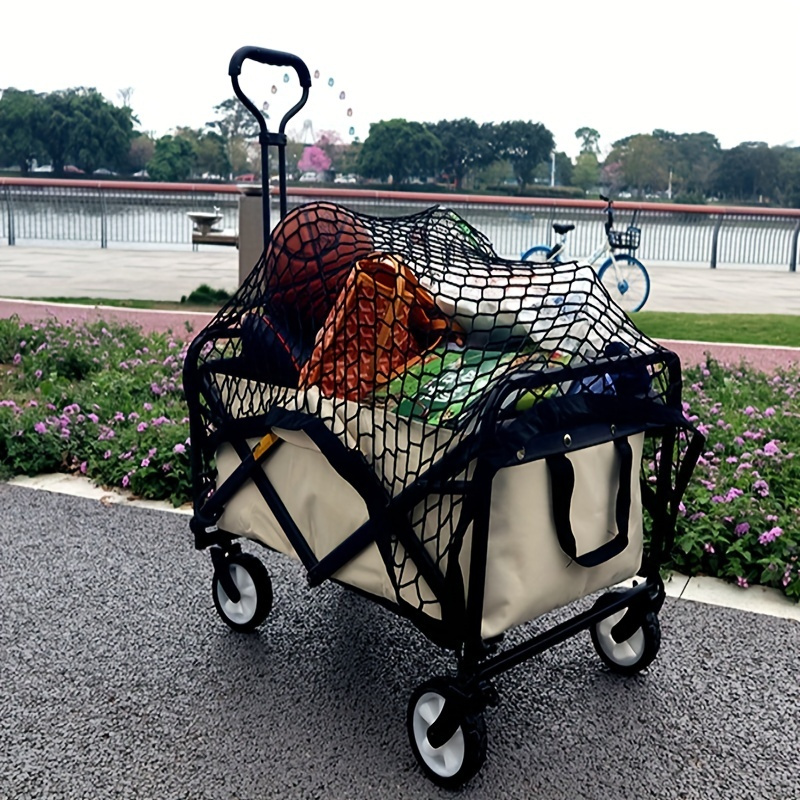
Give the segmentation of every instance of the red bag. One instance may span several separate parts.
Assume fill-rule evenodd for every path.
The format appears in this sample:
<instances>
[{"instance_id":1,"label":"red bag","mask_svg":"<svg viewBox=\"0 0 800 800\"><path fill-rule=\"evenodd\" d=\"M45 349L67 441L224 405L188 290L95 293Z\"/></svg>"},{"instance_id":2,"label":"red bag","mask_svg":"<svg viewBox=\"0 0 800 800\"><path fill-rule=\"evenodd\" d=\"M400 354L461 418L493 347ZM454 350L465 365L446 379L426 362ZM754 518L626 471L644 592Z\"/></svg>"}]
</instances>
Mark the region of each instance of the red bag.
<instances>
[{"instance_id":1,"label":"red bag","mask_svg":"<svg viewBox=\"0 0 800 800\"><path fill-rule=\"evenodd\" d=\"M431 294L420 285L412 271L405 265L390 255L374 254L357 262L351 271L323 326L318 333L312 354L300 373L299 387L319 385L324 396L363 401L379 385L394 378L439 342L446 333L454 330L453 324L437 307Z\"/></svg>"}]
</instances>

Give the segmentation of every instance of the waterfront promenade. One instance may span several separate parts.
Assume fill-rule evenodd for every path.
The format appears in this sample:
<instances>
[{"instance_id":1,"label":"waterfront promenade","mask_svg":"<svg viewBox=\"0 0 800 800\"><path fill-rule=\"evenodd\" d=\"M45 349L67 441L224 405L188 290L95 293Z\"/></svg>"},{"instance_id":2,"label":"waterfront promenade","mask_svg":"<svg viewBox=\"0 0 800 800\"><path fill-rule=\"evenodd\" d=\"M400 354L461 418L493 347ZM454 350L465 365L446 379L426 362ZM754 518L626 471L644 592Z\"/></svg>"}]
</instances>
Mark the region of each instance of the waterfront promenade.
<instances>
[{"instance_id":1,"label":"waterfront promenade","mask_svg":"<svg viewBox=\"0 0 800 800\"><path fill-rule=\"evenodd\" d=\"M117 299L134 298L176 302L204 283L216 289L234 290L238 282L238 250L226 247L207 247L198 251L184 250L117 249L10 246L0 245L0 296L25 298L44 297L87 297ZM699 313L757 313L800 314L800 274L787 271L675 266L650 267L651 295L646 307L648 311L676 311Z\"/></svg>"}]
</instances>

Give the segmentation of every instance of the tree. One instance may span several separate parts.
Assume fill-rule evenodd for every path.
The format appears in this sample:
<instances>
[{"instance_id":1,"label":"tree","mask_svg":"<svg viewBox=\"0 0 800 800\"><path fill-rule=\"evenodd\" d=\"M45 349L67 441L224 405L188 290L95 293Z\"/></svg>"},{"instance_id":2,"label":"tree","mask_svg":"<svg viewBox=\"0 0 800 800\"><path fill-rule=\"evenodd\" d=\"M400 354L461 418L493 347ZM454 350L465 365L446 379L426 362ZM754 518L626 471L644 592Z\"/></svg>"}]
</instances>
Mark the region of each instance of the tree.
<instances>
[{"instance_id":1,"label":"tree","mask_svg":"<svg viewBox=\"0 0 800 800\"><path fill-rule=\"evenodd\" d=\"M671 166L673 173L673 187L688 197L706 197L712 189L714 177L722 156L721 148L716 136L706 132L680 134L676 135Z\"/></svg>"},{"instance_id":2,"label":"tree","mask_svg":"<svg viewBox=\"0 0 800 800\"><path fill-rule=\"evenodd\" d=\"M663 142L649 134L637 134L615 142L611 152L606 160L607 164L621 162L622 185L634 190L639 194L666 189L668 184L669 160L668 151Z\"/></svg>"},{"instance_id":3,"label":"tree","mask_svg":"<svg viewBox=\"0 0 800 800\"><path fill-rule=\"evenodd\" d=\"M252 113L235 96L219 103L213 109L217 117L205 125L219 134L225 144L227 159L234 173L247 172L251 164L250 154L247 143L258 138L259 132L259 125Z\"/></svg>"},{"instance_id":4,"label":"tree","mask_svg":"<svg viewBox=\"0 0 800 800\"><path fill-rule=\"evenodd\" d=\"M738 199L759 201L777 194L779 181L778 176L779 158L777 152L771 150L765 142L744 142L734 148L723 151L716 177L715 184L720 194Z\"/></svg>"},{"instance_id":5,"label":"tree","mask_svg":"<svg viewBox=\"0 0 800 800\"><path fill-rule=\"evenodd\" d=\"M581 188L585 192L599 185L600 179L600 168L596 153L590 150L584 150L577 156L575 165L572 172L572 184Z\"/></svg>"},{"instance_id":6,"label":"tree","mask_svg":"<svg viewBox=\"0 0 800 800\"><path fill-rule=\"evenodd\" d=\"M99 167L126 169L136 119L128 107L120 108L108 102L95 89L82 87L54 92L41 96L40 108L33 117L34 136L41 144L41 151L50 158L55 174L61 174L65 164L71 161L88 173Z\"/></svg>"},{"instance_id":7,"label":"tree","mask_svg":"<svg viewBox=\"0 0 800 800\"><path fill-rule=\"evenodd\" d=\"M94 88L79 88L72 91L70 127L70 150L78 167L89 173L100 167L120 169L125 166L133 135L134 118L131 109L127 107L117 107L110 103Z\"/></svg>"},{"instance_id":8,"label":"tree","mask_svg":"<svg viewBox=\"0 0 800 800\"><path fill-rule=\"evenodd\" d=\"M575 131L575 137L581 140L581 154L588 153L599 154L599 147L598 143L600 138L598 131L589 127L581 127Z\"/></svg>"},{"instance_id":9,"label":"tree","mask_svg":"<svg viewBox=\"0 0 800 800\"><path fill-rule=\"evenodd\" d=\"M789 207L800 208L800 148L779 147L774 149L778 159L779 186L776 198L780 204Z\"/></svg>"},{"instance_id":10,"label":"tree","mask_svg":"<svg viewBox=\"0 0 800 800\"><path fill-rule=\"evenodd\" d=\"M443 120L430 127L442 146L442 169L455 184L455 188L460 190L468 174L476 167L480 166L492 157L491 140L491 126L480 126L473 120L466 118L451 121Z\"/></svg>"},{"instance_id":11,"label":"tree","mask_svg":"<svg viewBox=\"0 0 800 800\"><path fill-rule=\"evenodd\" d=\"M147 172L153 180L169 182L184 181L190 178L196 163L194 150L190 141L184 137L167 135L156 140L154 155L147 165Z\"/></svg>"},{"instance_id":12,"label":"tree","mask_svg":"<svg viewBox=\"0 0 800 800\"><path fill-rule=\"evenodd\" d=\"M298 169L302 172L327 172L330 168L331 164L331 160L325 152L319 146L309 146L304 149L303 154L298 163Z\"/></svg>"},{"instance_id":13,"label":"tree","mask_svg":"<svg viewBox=\"0 0 800 800\"><path fill-rule=\"evenodd\" d=\"M540 123L520 121L501 122L495 127L493 149L495 158L507 159L511 164L521 191L532 182L536 167L544 161L548 160L554 148L554 141L552 133Z\"/></svg>"},{"instance_id":14,"label":"tree","mask_svg":"<svg viewBox=\"0 0 800 800\"><path fill-rule=\"evenodd\" d=\"M408 122L404 119L394 119L371 124L368 136L361 149L358 162L358 172L365 177L387 181L390 176L395 184L402 183L413 177L425 178L436 173L440 164L442 147L436 136L419 122Z\"/></svg>"},{"instance_id":15,"label":"tree","mask_svg":"<svg viewBox=\"0 0 800 800\"><path fill-rule=\"evenodd\" d=\"M0 164L17 166L24 173L29 171L34 159L39 159L45 154L41 139L41 122L43 118L43 96L30 91L22 91L12 88L7 88L0 98Z\"/></svg>"},{"instance_id":16,"label":"tree","mask_svg":"<svg viewBox=\"0 0 800 800\"><path fill-rule=\"evenodd\" d=\"M194 162L193 169L199 175L204 177L208 176L225 177L230 176L231 168L225 142L220 134L213 130L205 131L201 129L178 128L175 135L185 139L190 142L194 153Z\"/></svg>"},{"instance_id":17,"label":"tree","mask_svg":"<svg viewBox=\"0 0 800 800\"><path fill-rule=\"evenodd\" d=\"M135 173L143 170L154 155L155 147L155 142L149 135L135 132L129 151L128 160L128 172Z\"/></svg>"}]
</instances>

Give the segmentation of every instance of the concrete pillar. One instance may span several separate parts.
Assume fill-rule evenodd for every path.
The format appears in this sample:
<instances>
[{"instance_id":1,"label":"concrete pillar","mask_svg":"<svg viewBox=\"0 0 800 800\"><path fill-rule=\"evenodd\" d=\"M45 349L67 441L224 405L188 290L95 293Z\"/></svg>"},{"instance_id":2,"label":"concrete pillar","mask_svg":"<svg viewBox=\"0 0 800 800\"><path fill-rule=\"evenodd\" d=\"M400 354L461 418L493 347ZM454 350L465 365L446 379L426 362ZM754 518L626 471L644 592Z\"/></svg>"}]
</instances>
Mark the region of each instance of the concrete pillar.
<instances>
[{"instance_id":1,"label":"concrete pillar","mask_svg":"<svg viewBox=\"0 0 800 800\"><path fill-rule=\"evenodd\" d=\"M262 198L260 189L247 187L247 193L240 196L239 203L239 283L240 285L256 265L262 255L264 247L262 212Z\"/></svg>"}]
</instances>

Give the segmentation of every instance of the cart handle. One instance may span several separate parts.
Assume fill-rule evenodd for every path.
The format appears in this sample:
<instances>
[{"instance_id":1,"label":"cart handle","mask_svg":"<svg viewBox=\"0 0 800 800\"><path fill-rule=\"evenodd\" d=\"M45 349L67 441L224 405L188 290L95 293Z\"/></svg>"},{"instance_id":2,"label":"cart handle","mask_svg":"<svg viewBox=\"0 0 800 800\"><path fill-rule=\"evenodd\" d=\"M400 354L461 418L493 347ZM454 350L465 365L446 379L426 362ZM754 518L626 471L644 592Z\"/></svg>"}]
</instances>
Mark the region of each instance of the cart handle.
<instances>
[{"instance_id":1,"label":"cart handle","mask_svg":"<svg viewBox=\"0 0 800 800\"><path fill-rule=\"evenodd\" d=\"M297 73L302 88L311 88L311 82L310 73L305 63L298 57L290 53L252 46L243 46L236 51L230 61L228 74L231 77L240 75L243 62L248 59L254 60L260 63L276 66L288 66L294 68Z\"/></svg>"},{"instance_id":2,"label":"cart handle","mask_svg":"<svg viewBox=\"0 0 800 800\"><path fill-rule=\"evenodd\" d=\"M311 84L310 73L305 63L297 56L285 52L252 46L243 46L236 51L231 58L228 71L235 94L257 121L259 128L259 139L262 155L262 220L264 247L268 245L271 229L269 215L269 173L267 151L268 146L276 146L278 150L279 177L281 189L280 196L280 216L283 217L287 214L285 149L287 140L285 131L288 121L300 111L307 101ZM256 106L244 93L238 83L243 63L247 58L267 65L292 67L297 74L302 90L302 95L299 101L285 113L280 122L277 133L269 133L264 116Z\"/></svg>"}]
</instances>

